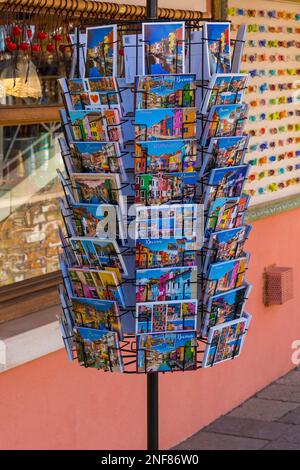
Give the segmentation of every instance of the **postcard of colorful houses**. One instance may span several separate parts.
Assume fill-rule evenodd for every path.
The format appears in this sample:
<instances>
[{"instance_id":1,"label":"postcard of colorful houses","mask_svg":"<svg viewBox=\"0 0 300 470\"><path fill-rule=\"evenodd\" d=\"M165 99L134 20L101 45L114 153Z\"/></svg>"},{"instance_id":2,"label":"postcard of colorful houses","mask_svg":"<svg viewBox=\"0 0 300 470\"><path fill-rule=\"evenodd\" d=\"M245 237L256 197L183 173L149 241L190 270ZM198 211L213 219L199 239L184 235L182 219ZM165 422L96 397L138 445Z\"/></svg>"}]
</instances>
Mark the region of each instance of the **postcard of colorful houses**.
<instances>
[{"instance_id":1,"label":"postcard of colorful houses","mask_svg":"<svg viewBox=\"0 0 300 470\"><path fill-rule=\"evenodd\" d=\"M207 303L209 297L221 293L240 287L243 283L245 277L245 273L247 268L250 255L248 253L242 257L237 259L216 263L210 265L207 272L207 279L203 296L203 303Z\"/></svg>"},{"instance_id":2,"label":"postcard of colorful houses","mask_svg":"<svg viewBox=\"0 0 300 470\"><path fill-rule=\"evenodd\" d=\"M203 31L204 45L206 49L206 54L208 57L208 59L210 74L211 75L215 73L229 73L231 68L230 53L230 23L226 22L221 22L217 23L211 22L206 22L203 27Z\"/></svg>"},{"instance_id":3,"label":"postcard of colorful houses","mask_svg":"<svg viewBox=\"0 0 300 470\"><path fill-rule=\"evenodd\" d=\"M105 236L110 239L114 239L115 238L124 242L125 236L125 229L122 218L120 214L120 210L118 206L109 204L94 204L76 203L71 206L71 208L74 224L70 226L74 229L70 231L73 236L86 236L88 237Z\"/></svg>"},{"instance_id":4,"label":"postcard of colorful houses","mask_svg":"<svg viewBox=\"0 0 300 470\"><path fill-rule=\"evenodd\" d=\"M150 141L142 142L140 141L135 143L135 152L134 165L136 174L147 173L153 173L161 171L168 173L171 172L183 172L187 173L195 171L197 156L197 140L172 140L170 141Z\"/></svg>"},{"instance_id":5,"label":"postcard of colorful houses","mask_svg":"<svg viewBox=\"0 0 300 470\"><path fill-rule=\"evenodd\" d=\"M196 138L196 108L167 108L143 110L139 109L136 110L135 119L135 140L138 141L153 140L188 139L192 139Z\"/></svg>"},{"instance_id":6,"label":"postcard of colorful houses","mask_svg":"<svg viewBox=\"0 0 300 470\"><path fill-rule=\"evenodd\" d=\"M207 246L207 252L203 269L204 272L206 272L209 265L216 262L225 261L236 258L240 257L242 255L245 241L248 237L251 230L251 225L220 231L215 233L211 233Z\"/></svg>"},{"instance_id":7,"label":"postcard of colorful houses","mask_svg":"<svg viewBox=\"0 0 300 470\"><path fill-rule=\"evenodd\" d=\"M252 316L246 312L244 312L242 317L240 318L224 324L212 327L209 331L207 344L203 358L202 367L208 367L227 360L233 359L239 356L243 347L245 336Z\"/></svg>"},{"instance_id":8,"label":"postcard of colorful houses","mask_svg":"<svg viewBox=\"0 0 300 470\"><path fill-rule=\"evenodd\" d=\"M213 326L220 324L222 324L240 317L243 312L244 306L252 287L251 284L246 283L246 284L238 288L210 297L206 307L206 312L202 319L201 328L201 336L206 337L209 329Z\"/></svg>"},{"instance_id":9,"label":"postcard of colorful houses","mask_svg":"<svg viewBox=\"0 0 300 470\"><path fill-rule=\"evenodd\" d=\"M77 330L76 341L77 347L81 349L80 353L84 358L83 365L107 371L118 372L123 372L123 364L120 352L119 342L117 333L109 331L93 329L91 328L78 327Z\"/></svg>"},{"instance_id":10,"label":"postcard of colorful houses","mask_svg":"<svg viewBox=\"0 0 300 470\"><path fill-rule=\"evenodd\" d=\"M208 213L205 231L205 237L209 237L210 233L232 228L238 227L242 225L244 220L245 214L249 201L249 196L242 195L241 197L234 197L216 198L210 205Z\"/></svg>"},{"instance_id":11,"label":"postcard of colorful houses","mask_svg":"<svg viewBox=\"0 0 300 470\"><path fill-rule=\"evenodd\" d=\"M135 204L151 205L167 203L171 201L185 203L191 203L196 202L196 191L198 176L196 172L190 173L148 173L137 175L135 177Z\"/></svg>"},{"instance_id":12,"label":"postcard of colorful houses","mask_svg":"<svg viewBox=\"0 0 300 470\"><path fill-rule=\"evenodd\" d=\"M136 305L136 334L175 331L190 330L196 330L197 322L197 308L198 304L197 300L188 300L190 301L156 302L140 303Z\"/></svg>"},{"instance_id":13,"label":"postcard of colorful houses","mask_svg":"<svg viewBox=\"0 0 300 470\"><path fill-rule=\"evenodd\" d=\"M101 239L97 237L93 238L81 237L70 237L70 244L76 256L77 262L80 266L87 266L98 267L105 269L108 267L118 268L121 274L126 275L128 274L124 260L120 252L118 245L115 240Z\"/></svg>"},{"instance_id":14,"label":"postcard of colorful houses","mask_svg":"<svg viewBox=\"0 0 300 470\"><path fill-rule=\"evenodd\" d=\"M173 238L165 239L136 239L135 258L135 264L137 269L142 269L175 266L192 266L196 265L196 253L197 247L195 238L188 240L184 238L180 239Z\"/></svg>"},{"instance_id":15,"label":"postcard of colorful houses","mask_svg":"<svg viewBox=\"0 0 300 470\"><path fill-rule=\"evenodd\" d=\"M90 141L107 142L109 141L123 143L123 139L119 109L109 109L107 110L86 110L70 111L69 114L74 141Z\"/></svg>"},{"instance_id":16,"label":"postcard of colorful houses","mask_svg":"<svg viewBox=\"0 0 300 470\"><path fill-rule=\"evenodd\" d=\"M143 23L142 28L143 60L143 75L168 74L181 73L185 73L185 26L184 22L166 22L154 23Z\"/></svg>"},{"instance_id":17,"label":"postcard of colorful houses","mask_svg":"<svg viewBox=\"0 0 300 470\"><path fill-rule=\"evenodd\" d=\"M94 204L109 203L120 204L122 199L120 190L121 186L119 175L115 173L112 174L108 173L103 174L85 173L72 173L70 176L74 197L77 202Z\"/></svg>"},{"instance_id":18,"label":"postcard of colorful houses","mask_svg":"<svg viewBox=\"0 0 300 470\"><path fill-rule=\"evenodd\" d=\"M122 328L120 318L120 314L118 305L115 301L94 299L73 297L71 298L72 308L76 323L79 326L104 330L115 331L121 340L122 337Z\"/></svg>"},{"instance_id":19,"label":"postcard of colorful houses","mask_svg":"<svg viewBox=\"0 0 300 470\"><path fill-rule=\"evenodd\" d=\"M243 163L244 159L245 152L247 148L249 139L249 135L242 135L244 136L221 137L211 138L209 144L204 160L202 167L198 176L202 177L205 173L209 172L212 168L216 168L239 165Z\"/></svg>"},{"instance_id":20,"label":"postcard of colorful houses","mask_svg":"<svg viewBox=\"0 0 300 470\"><path fill-rule=\"evenodd\" d=\"M193 299L197 297L197 269L196 265L191 267L175 267L136 270L136 302L160 301Z\"/></svg>"},{"instance_id":21,"label":"postcard of colorful houses","mask_svg":"<svg viewBox=\"0 0 300 470\"><path fill-rule=\"evenodd\" d=\"M243 94L246 88L247 82L249 75L247 74L229 74L214 74L211 79L204 97L201 109L201 113L206 114L210 109L214 105L221 105L236 104L242 102Z\"/></svg>"},{"instance_id":22,"label":"postcard of colorful houses","mask_svg":"<svg viewBox=\"0 0 300 470\"><path fill-rule=\"evenodd\" d=\"M136 228L135 239L145 239L149 238L154 239L165 239L174 238L191 240L195 238L197 233L198 204L179 204L167 205L147 206L136 206Z\"/></svg>"},{"instance_id":23,"label":"postcard of colorful houses","mask_svg":"<svg viewBox=\"0 0 300 470\"><path fill-rule=\"evenodd\" d=\"M86 30L87 37L86 44L86 50L85 54L86 60L85 77L92 78L115 76L117 75L117 25L109 25L107 26L100 26L88 28Z\"/></svg>"},{"instance_id":24,"label":"postcard of colorful houses","mask_svg":"<svg viewBox=\"0 0 300 470\"><path fill-rule=\"evenodd\" d=\"M212 201L213 201L218 197L236 197L240 196L243 190L246 180L249 169L249 165L242 165L238 166L219 168L211 170L207 184L205 188L205 191L203 203L206 209L208 208Z\"/></svg>"},{"instance_id":25,"label":"postcard of colorful houses","mask_svg":"<svg viewBox=\"0 0 300 470\"><path fill-rule=\"evenodd\" d=\"M238 136L242 135L248 111L248 104L233 104L229 105L212 106L207 119L201 139L201 142L204 146L208 144L208 139L215 137Z\"/></svg>"},{"instance_id":26,"label":"postcard of colorful houses","mask_svg":"<svg viewBox=\"0 0 300 470\"><path fill-rule=\"evenodd\" d=\"M145 334L137 336L137 372L143 373L193 370L196 369L197 347L197 334L193 331L185 332L153 334Z\"/></svg>"},{"instance_id":27,"label":"postcard of colorful houses","mask_svg":"<svg viewBox=\"0 0 300 470\"><path fill-rule=\"evenodd\" d=\"M195 82L196 78L195 74L175 74L171 75L148 75L135 78L135 109L166 108L195 107L195 102L196 84Z\"/></svg>"}]
</instances>

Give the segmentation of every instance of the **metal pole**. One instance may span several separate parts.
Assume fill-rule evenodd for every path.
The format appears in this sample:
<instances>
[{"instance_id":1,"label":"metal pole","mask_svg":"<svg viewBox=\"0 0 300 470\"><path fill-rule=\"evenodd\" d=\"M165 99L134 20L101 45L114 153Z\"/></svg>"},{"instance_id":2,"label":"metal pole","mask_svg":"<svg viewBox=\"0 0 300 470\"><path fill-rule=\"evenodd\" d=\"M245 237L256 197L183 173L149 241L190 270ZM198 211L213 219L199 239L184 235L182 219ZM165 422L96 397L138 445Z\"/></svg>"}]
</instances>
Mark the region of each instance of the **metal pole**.
<instances>
[{"instance_id":1,"label":"metal pole","mask_svg":"<svg viewBox=\"0 0 300 470\"><path fill-rule=\"evenodd\" d=\"M151 450L153 451L159 449L159 416L158 389L158 372L147 373L147 450ZM158 18L158 0L147 0L146 5L146 11L147 19L153 20Z\"/></svg>"},{"instance_id":2,"label":"metal pole","mask_svg":"<svg viewBox=\"0 0 300 470\"><path fill-rule=\"evenodd\" d=\"M147 450L159 450L159 414L158 391L158 372L148 373L147 376Z\"/></svg>"}]
</instances>

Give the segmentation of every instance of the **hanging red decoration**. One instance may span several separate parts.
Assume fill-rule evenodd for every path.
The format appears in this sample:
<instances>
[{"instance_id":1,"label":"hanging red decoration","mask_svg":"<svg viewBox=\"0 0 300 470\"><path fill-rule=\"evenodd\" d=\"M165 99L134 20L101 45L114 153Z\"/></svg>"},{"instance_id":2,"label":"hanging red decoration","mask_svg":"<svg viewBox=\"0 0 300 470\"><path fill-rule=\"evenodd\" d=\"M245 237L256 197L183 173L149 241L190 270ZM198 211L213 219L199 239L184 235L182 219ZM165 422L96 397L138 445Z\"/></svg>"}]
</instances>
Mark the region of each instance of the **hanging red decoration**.
<instances>
[{"instance_id":1,"label":"hanging red decoration","mask_svg":"<svg viewBox=\"0 0 300 470\"><path fill-rule=\"evenodd\" d=\"M62 40L63 39L61 34L55 34L54 36L53 34L53 39L57 42L61 42Z\"/></svg>"},{"instance_id":2,"label":"hanging red decoration","mask_svg":"<svg viewBox=\"0 0 300 470\"><path fill-rule=\"evenodd\" d=\"M12 52L16 50L17 48L17 44L13 42L11 42L7 44L7 46L8 50Z\"/></svg>"},{"instance_id":3,"label":"hanging red decoration","mask_svg":"<svg viewBox=\"0 0 300 470\"><path fill-rule=\"evenodd\" d=\"M55 45L51 43L48 43L46 47L47 51L51 53L53 53L55 50Z\"/></svg>"},{"instance_id":4,"label":"hanging red decoration","mask_svg":"<svg viewBox=\"0 0 300 470\"><path fill-rule=\"evenodd\" d=\"M5 38L5 42L7 46L11 41L11 37L10 36L6 36Z\"/></svg>"},{"instance_id":5,"label":"hanging red decoration","mask_svg":"<svg viewBox=\"0 0 300 470\"><path fill-rule=\"evenodd\" d=\"M39 31L37 37L38 35L38 39L42 41L46 39L47 39L48 35L47 32L43 31Z\"/></svg>"},{"instance_id":6,"label":"hanging red decoration","mask_svg":"<svg viewBox=\"0 0 300 470\"><path fill-rule=\"evenodd\" d=\"M122 48L119 49L119 54L120 56L124 56L124 49Z\"/></svg>"},{"instance_id":7,"label":"hanging red decoration","mask_svg":"<svg viewBox=\"0 0 300 470\"><path fill-rule=\"evenodd\" d=\"M34 43L31 48L32 50L32 52L40 52L40 45L36 43Z\"/></svg>"},{"instance_id":8,"label":"hanging red decoration","mask_svg":"<svg viewBox=\"0 0 300 470\"><path fill-rule=\"evenodd\" d=\"M29 43L27 42L21 42L19 47L21 51L22 50L24 52L26 52L29 48Z\"/></svg>"},{"instance_id":9,"label":"hanging red decoration","mask_svg":"<svg viewBox=\"0 0 300 470\"><path fill-rule=\"evenodd\" d=\"M27 36L30 40L32 37L32 31L29 27L27 30Z\"/></svg>"},{"instance_id":10,"label":"hanging red decoration","mask_svg":"<svg viewBox=\"0 0 300 470\"><path fill-rule=\"evenodd\" d=\"M20 37L22 33L22 28L19 26L14 26L12 29L12 34L16 37Z\"/></svg>"}]
</instances>

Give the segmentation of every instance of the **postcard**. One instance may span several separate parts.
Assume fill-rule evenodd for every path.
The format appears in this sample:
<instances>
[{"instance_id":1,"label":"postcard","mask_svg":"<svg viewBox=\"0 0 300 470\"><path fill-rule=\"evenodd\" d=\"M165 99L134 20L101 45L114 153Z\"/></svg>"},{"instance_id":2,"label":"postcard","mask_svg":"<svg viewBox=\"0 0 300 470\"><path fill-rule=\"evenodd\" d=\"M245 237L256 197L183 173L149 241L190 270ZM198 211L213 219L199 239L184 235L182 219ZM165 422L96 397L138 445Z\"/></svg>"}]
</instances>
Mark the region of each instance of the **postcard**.
<instances>
[{"instance_id":1,"label":"postcard","mask_svg":"<svg viewBox=\"0 0 300 470\"><path fill-rule=\"evenodd\" d=\"M187 42L186 65L186 71L196 74L196 79L203 81L209 81L210 77L210 69L209 65L207 52L206 47L206 42L203 38L203 32L201 28L199 31L195 31L189 30L189 39Z\"/></svg>"},{"instance_id":2,"label":"postcard","mask_svg":"<svg viewBox=\"0 0 300 470\"><path fill-rule=\"evenodd\" d=\"M77 47L78 43L77 39L77 32L75 27L74 34L68 34L72 47L70 48L72 56L71 69L69 75L71 78L77 75L80 77L84 77L85 73L85 52L86 36L86 32L83 33L79 32L79 47ZM79 54L79 62L78 59L78 52Z\"/></svg>"},{"instance_id":3,"label":"postcard","mask_svg":"<svg viewBox=\"0 0 300 470\"><path fill-rule=\"evenodd\" d=\"M137 336L137 372L142 373L180 371L195 370L197 366L197 334L194 330L189 332L185 332L153 334L143 334Z\"/></svg>"},{"instance_id":4,"label":"postcard","mask_svg":"<svg viewBox=\"0 0 300 470\"><path fill-rule=\"evenodd\" d=\"M240 287L221 294L216 295L209 298L206 308L206 312L202 319L201 328L201 333L202 337L206 337L209 329L214 326L234 320L242 315L245 302L249 295L252 286L250 284L246 284Z\"/></svg>"},{"instance_id":5,"label":"postcard","mask_svg":"<svg viewBox=\"0 0 300 470\"><path fill-rule=\"evenodd\" d=\"M196 171L197 153L197 140L172 140L170 141L150 141L142 142L140 141L135 143L135 158L134 156L135 170L135 174L148 173L154 173L162 171L166 173L173 172L181 172L188 173Z\"/></svg>"},{"instance_id":6,"label":"postcard","mask_svg":"<svg viewBox=\"0 0 300 470\"><path fill-rule=\"evenodd\" d=\"M143 302L177 300L193 299L197 298L197 267L193 266L193 267L175 267L136 270L136 302Z\"/></svg>"},{"instance_id":7,"label":"postcard","mask_svg":"<svg viewBox=\"0 0 300 470\"><path fill-rule=\"evenodd\" d=\"M240 71L244 47L246 42L247 26L246 24L240 24L236 35L236 40L232 56L232 60L231 71L233 73L239 73Z\"/></svg>"},{"instance_id":8,"label":"postcard","mask_svg":"<svg viewBox=\"0 0 300 470\"><path fill-rule=\"evenodd\" d=\"M87 28L86 31L87 37L85 58L86 56L86 63L85 76L95 78L106 76L117 76L117 25L108 25L106 26L100 26Z\"/></svg>"},{"instance_id":9,"label":"postcard","mask_svg":"<svg viewBox=\"0 0 300 470\"><path fill-rule=\"evenodd\" d=\"M240 257L243 253L244 246L245 242L248 237L251 230L251 226L249 225L244 226L227 230L223 230L219 232L213 233L210 235L207 247L207 252L204 265L203 271L206 272L209 264L215 263L216 262L225 261Z\"/></svg>"},{"instance_id":10,"label":"postcard","mask_svg":"<svg viewBox=\"0 0 300 470\"><path fill-rule=\"evenodd\" d=\"M223 137L238 136L242 135L248 111L248 104L233 104L231 105L212 106L207 119L201 139L202 145L207 145L210 138L215 137Z\"/></svg>"},{"instance_id":11,"label":"postcard","mask_svg":"<svg viewBox=\"0 0 300 470\"><path fill-rule=\"evenodd\" d=\"M210 205L208 213L205 234L206 237L210 235L210 233L233 228L240 227L243 223L245 212L247 208L249 201L249 196L242 195L241 197L234 197L216 198Z\"/></svg>"},{"instance_id":12,"label":"postcard","mask_svg":"<svg viewBox=\"0 0 300 470\"><path fill-rule=\"evenodd\" d=\"M149 109L144 110L140 109L136 109L135 120L135 139L136 141L182 139L194 139L196 136L196 108L164 108L160 109Z\"/></svg>"},{"instance_id":13,"label":"postcard","mask_svg":"<svg viewBox=\"0 0 300 470\"><path fill-rule=\"evenodd\" d=\"M66 80L69 98L68 96L66 96L68 103L68 110L92 110L96 109L103 110L114 108L118 109L121 115L123 111L117 79L114 77L98 77L100 78L80 79L72 79Z\"/></svg>"},{"instance_id":14,"label":"postcard","mask_svg":"<svg viewBox=\"0 0 300 470\"><path fill-rule=\"evenodd\" d=\"M122 179L125 179L126 175L121 156L120 146L118 142L73 142L74 152L72 152L72 159L74 160L77 167L82 168L82 172L93 173L99 173L103 172L108 173L118 173L122 175Z\"/></svg>"},{"instance_id":15,"label":"postcard","mask_svg":"<svg viewBox=\"0 0 300 470\"><path fill-rule=\"evenodd\" d=\"M87 110L69 111L70 120L74 141L88 141L105 142L109 141L114 142L118 142L122 145L123 139L119 109L108 109L106 110Z\"/></svg>"},{"instance_id":16,"label":"postcard","mask_svg":"<svg viewBox=\"0 0 300 470\"><path fill-rule=\"evenodd\" d=\"M112 300L117 301L119 305L125 307L124 296L123 291L119 284L120 274L119 270L112 270L115 268L110 268L110 270L100 270L77 267L70 267L68 271L69 278L73 288L73 295L80 297L90 298L104 300Z\"/></svg>"},{"instance_id":17,"label":"postcard","mask_svg":"<svg viewBox=\"0 0 300 470\"><path fill-rule=\"evenodd\" d=\"M118 304L114 301L83 298L73 297L71 299L73 312L77 326L92 328L102 330L107 330L116 332L119 338L122 339L122 330L120 318L120 314Z\"/></svg>"},{"instance_id":18,"label":"postcard","mask_svg":"<svg viewBox=\"0 0 300 470\"><path fill-rule=\"evenodd\" d=\"M208 339L202 363L203 368L212 366L224 361L233 359L239 356L242 350L244 343L245 335L248 329L251 319L251 315L246 312L245 311L242 317L233 321L212 327L209 331Z\"/></svg>"},{"instance_id":19,"label":"postcard","mask_svg":"<svg viewBox=\"0 0 300 470\"><path fill-rule=\"evenodd\" d=\"M73 332L75 324L75 318L73 314L71 305L63 285L59 285L59 295L62 308L63 312L61 317L64 323L68 336L73 336Z\"/></svg>"},{"instance_id":20,"label":"postcard","mask_svg":"<svg viewBox=\"0 0 300 470\"><path fill-rule=\"evenodd\" d=\"M201 177L212 169L231 166L235 166L243 164L245 152L246 152L249 140L249 135L242 135L244 136L221 137L215 138L211 138L209 144L199 176Z\"/></svg>"},{"instance_id":21,"label":"postcard","mask_svg":"<svg viewBox=\"0 0 300 470\"><path fill-rule=\"evenodd\" d=\"M135 203L140 204L151 205L167 203L171 201L185 203L191 203L196 202L196 189L198 180L198 176L196 172L191 173L152 173L140 174L135 176Z\"/></svg>"},{"instance_id":22,"label":"postcard","mask_svg":"<svg viewBox=\"0 0 300 470\"><path fill-rule=\"evenodd\" d=\"M136 334L152 333L159 332L165 332L187 330L196 330L197 326L197 308L198 304L197 300L191 300L187 301L157 302L140 303L136 305Z\"/></svg>"},{"instance_id":23,"label":"postcard","mask_svg":"<svg viewBox=\"0 0 300 470\"><path fill-rule=\"evenodd\" d=\"M136 230L135 239L167 239L171 238L180 239L184 238L189 241L194 240L197 235L197 225L200 218L199 209L199 205L195 204L175 204L173 205L137 206L136 211Z\"/></svg>"},{"instance_id":24,"label":"postcard","mask_svg":"<svg viewBox=\"0 0 300 470\"><path fill-rule=\"evenodd\" d=\"M84 357L83 365L112 372L123 372L123 368L122 355L121 357L119 342L117 333L109 331L103 331L96 329L80 327L76 329L78 334L77 343L77 347L82 348L81 354L80 355Z\"/></svg>"},{"instance_id":25,"label":"postcard","mask_svg":"<svg viewBox=\"0 0 300 470\"><path fill-rule=\"evenodd\" d=\"M135 77L143 74L142 66L143 58L142 59L143 54L142 35L140 34L132 34L126 35L126 34L122 36L123 42L124 55L125 75L126 84L130 84L134 83Z\"/></svg>"},{"instance_id":26,"label":"postcard","mask_svg":"<svg viewBox=\"0 0 300 470\"><path fill-rule=\"evenodd\" d=\"M185 22L162 22L154 23L143 23L142 26L143 62L143 75L185 73Z\"/></svg>"},{"instance_id":27,"label":"postcard","mask_svg":"<svg viewBox=\"0 0 300 470\"><path fill-rule=\"evenodd\" d=\"M112 239L119 239L124 240L125 236L123 221L118 206L106 204L88 204L76 203L71 206L75 229L74 231L74 235L92 237L96 237Z\"/></svg>"},{"instance_id":28,"label":"postcard","mask_svg":"<svg viewBox=\"0 0 300 470\"><path fill-rule=\"evenodd\" d=\"M73 353L74 346L73 335L70 335L68 329L65 318L63 316L59 316L58 321L61 334L64 345L68 358L70 362L73 362L74 358Z\"/></svg>"},{"instance_id":29,"label":"postcard","mask_svg":"<svg viewBox=\"0 0 300 470\"><path fill-rule=\"evenodd\" d=\"M135 82L135 109L169 108L195 107L196 85L196 78L195 74L174 74L172 75L148 75L140 77L136 77Z\"/></svg>"},{"instance_id":30,"label":"postcard","mask_svg":"<svg viewBox=\"0 0 300 470\"><path fill-rule=\"evenodd\" d=\"M204 24L203 30L204 44L206 48L206 53L208 57L208 61L211 75L215 73L229 73L231 68L230 55L230 22L220 22L216 23L208 22Z\"/></svg>"},{"instance_id":31,"label":"postcard","mask_svg":"<svg viewBox=\"0 0 300 470\"><path fill-rule=\"evenodd\" d=\"M215 263L209 266L207 273L207 279L205 287L205 291L203 297L203 303L205 304L210 296L213 296L236 288L241 286L244 282L245 274L248 264L249 258L249 254L247 254L240 258L223 262Z\"/></svg>"},{"instance_id":32,"label":"postcard","mask_svg":"<svg viewBox=\"0 0 300 470\"><path fill-rule=\"evenodd\" d=\"M121 198L121 193L120 189L121 185L119 175L114 173L112 174L108 173L104 174L82 173L71 173L71 180L74 197L77 202L95 204L120 204Z\"/></svg>"},{"instance_id":33,"label":"postcard","mask_svg":"<svg viewBox=\"0 0 300 470\"><path fill-rule=\"evenodd\" d=\"M183 238L181 239L172 238L166 239L136 239L135 256L135 262L136 268L141 269L174 266L192 266L196 265L196 253L197 247L195 238L188 240Z\"/></svg>"},{"instance_id":34,"label":"postcard","mask_svg":"<svg viewBox=\"0 0 300 470\"><path fill-rule=\"evenodd\" d=\"M242 165L238 166L219 168L211 170L210 174L205 191L203 205L204 203L205 209L209 207L212 201L213 201L218 197L236 197L240 196L243 190L246 180L249 169L249 165Z\"/></svg>"},{"instance_id":35,"label":"postcard","mask_svg":"<svg viewBox=\"0 0 300 470\"><path fill-rule=\"evenodd\" d=\"M108 267L118 268L120 272L124 275L128 274L124 260L120 252L118 245L115 240L97 238L77 237L71 237L70 240L71 247L75 254L78 264L82 266L86 266L99 267L103 269L110 268Z\"/></svg>"},{"instance_id":36,"label":"postcard","mask_svg":"<svg viewBox=\"0 0 300 470\"><path fill-rule=\"evenodd\" d=\"M217 105L221 105L236 104L241 102L243 97L244 92L246 88L249 75L247 74L236 74L228 73L226 74L214 74L211 79L204 97L201 109L201 113L205 114L209 111L212 106Z\"/></svg>"}]
</instances>

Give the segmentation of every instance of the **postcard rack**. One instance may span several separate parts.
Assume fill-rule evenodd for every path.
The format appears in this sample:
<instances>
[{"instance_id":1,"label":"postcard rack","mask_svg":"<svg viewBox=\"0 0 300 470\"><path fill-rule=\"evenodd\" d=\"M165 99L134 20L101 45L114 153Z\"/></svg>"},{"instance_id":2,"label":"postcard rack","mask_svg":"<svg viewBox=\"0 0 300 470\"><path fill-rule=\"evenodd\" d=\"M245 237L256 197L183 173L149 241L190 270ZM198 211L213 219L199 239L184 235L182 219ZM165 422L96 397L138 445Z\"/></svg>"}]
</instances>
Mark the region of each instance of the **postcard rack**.
<instances>
[{"instance_id":1,"label":"postcard rack","mask_svg":"<svg viewBox=\"0 0 300 470\"><path fill-rule=\"evenodd\" d=\"M183 346L178 347L168 359L168 372L186 372L214 365L220 362L218 349L222 342L221 336L211 336L210 332L221 325L216 316L204 335L201 322L213 313L203 301L208 282L214 283L214 290L209 292L210 297L216 296L217 279L211 278L203 269L206 257L210 255L210 265L216 260L217 252L207 245L211 230L205 231L203 248L179 249L175 242L176 261L163 261L164 279L170 288L155 299L152 289L157 286L157 279L149 272L162 269L159 260L154 261L140 245L136 246L136 180L145 176L174 173L184 175L184 156L172 169L148 164L147 155L135 152L135 139L142 133L142 142L148 142L149 126L147 122L137 122L135 117L137 95L141 94L145 109L151 109L152 94L142 89L137 89L133 82L126 81L126 66L123 58L125 47L133 48L135 75L141 76L141 51L148 46L141 41L142 21L125 20L107 21L99 19L98 25L117 25L117 40L105 45L118 47L117 68L118 91L107 93L106 109L115 110L115 95L120 104L121 116L119 123L111 123L104 116L106 129L118 127L124 135L119 156L107 156L109 171L101 173L101 177L118 173L113 164L112 158L117 158L124 163L124 177L117 188L110 188L105 197L81 200L78 196L72 173L88 173L83 169L82 156L68 146L62 152L66 176L59 173L65 196L60 202L65 228L65 233L61 258L64 284L63 312L61 320L62 335L70 360L77 359L80 365L110 372L120 371L129 374L142 373L147 375L148 389L148 424L150 431L149 449L158 449L158 372L150 369L154 357L160 362L162 354L150 348L157 339L146 339L153 333L163 333L159 336L171 342L173 330L162 324L159 330L153 329L153 317L146 312L138 315L137 304L151 306L159 318L159 309L154 303L172 303L197 300L195 311L189 314L188 320L180 310L182 316L180 333L187 338ZM194 161L193 169L197 176L193 187L188 187L185 195L184 182L179 195L173 197L172 191L162 202L147 193L142 202L145 211L154 206L159 207L202 203L206 189L213 185L208 184L208 171L217 166L215 149L209 145L210 139L220 136L219 122L200 112L200 105L208 92L214 90L204 75L203 67L196 73L193 67L192 52L196 46L204 58L207 40L204 36L204 22L217 22L211 19L185 20L186 40L176 40L175 71L180 70L179 51L181 47L187 52L185 74L196 74L196 89L191 91L191 101L196 109L195 119L184 121L188 125L195 125L196 133L192 139L197 143L189 155ZM78 255L72 243L75 239L98 237L102 241L108 238L108 232L97 232L97 227L104 215L96 210L106 205L115 208L115 223L118 228L116 239L119 256L123 257L127 273L120 278L116 275L113 282L96 278L92 270L101 269L101 257L95 261L85 247L86 262L80 267L85 283L79 275L76 283L72 277L72 270L78 268ZM72 312L72 304L76 295L75 283L79 293L85 291L87 285L91 292L91 299L110 301L118 304L118 313L108 312L106 318L107 337L95 340L95 350L87 349L87 345L77 332L73 333L74 325L79 330L85 326L84 316L79 309ZM236 334L231 340L226 360L237 358L248 329L248 322L239 315L231 319L232 329L236 328ZM237 209L231 228L238 228L243 220L247 206L232 201L231 208ZM62 124L65 141L70 143L73 124L66 112ZM79 59L83 56L84 44L80 44L80 28L78 28L76 45L77 56L76 79L80 79ZM242 135L243 122L247 119L245 112L235 123L230 135ZM233 309L241 312L247 298L246 294L232 302ZM78 109L84 113L92 111L81 95L77 101ZM203 213L205 224L217 218L207 207ZM247 138L245 145L234 153L233 164L246 151L248 143ZM76 93L69 90L64 92L63 100L66 107L69 99ZM106 266L113 266L114 255L109 252L105 256ZM85 214L79 222L74 210L80 205ZM177 269L179 282L176 288L172 287L172 275ZM219 49L216 54L216 66L221 64L221 41L219 40ZM238 97L246 87L239 87L235 93L236 97L231 104L238 104ZM124 39L128 34L135 37L134 43L126 46ZM102 348L102 354L106 359L104 363L97 360L97 348ZM219 194L219 186L214 184L215 194L209 204L214 204ZM80 167L75 171L69 163L73 156ZM142 280L137 277L137 270L149 270ZM100 56L105 69L109 68L104 51ZM234 48L241 47L245 40L233 40ZM204 163L209 156L209 168L200 175ZM196 332L192 337L190 323L197 325ZM182 125L182 132L177 140L187 140ZM234 259L240 245L236 245L230 259ZM178 297L181 288L186 289L187 296ZM218 89L212 105L220 102ZM112 330L114 321L120 325L118 332ZM142 330L138 332L137 324L141 319L143 323ZM193 33L200 33L201 39L193 40ZM207 126L212 124L209 136L205 134ZM186 272L189 276L185 284L181 282ZM146 70L151 71L150 64L146 58ZM244 277L247 266L238 275ZM208 360L205 355L208 350L212 350ZM84 206L95 205L93 210ZM99 142L96 138L88 142Z\"/></svg>"}]
</instances>

